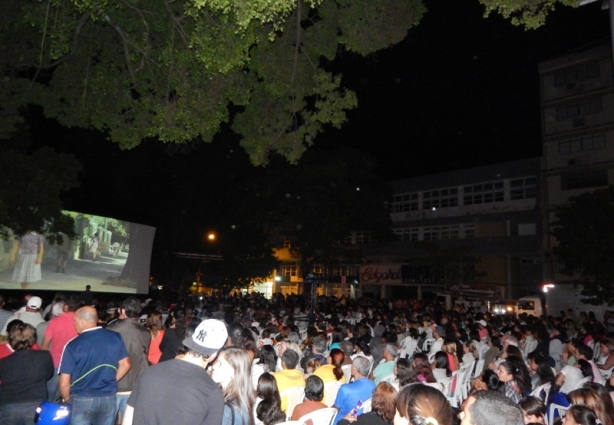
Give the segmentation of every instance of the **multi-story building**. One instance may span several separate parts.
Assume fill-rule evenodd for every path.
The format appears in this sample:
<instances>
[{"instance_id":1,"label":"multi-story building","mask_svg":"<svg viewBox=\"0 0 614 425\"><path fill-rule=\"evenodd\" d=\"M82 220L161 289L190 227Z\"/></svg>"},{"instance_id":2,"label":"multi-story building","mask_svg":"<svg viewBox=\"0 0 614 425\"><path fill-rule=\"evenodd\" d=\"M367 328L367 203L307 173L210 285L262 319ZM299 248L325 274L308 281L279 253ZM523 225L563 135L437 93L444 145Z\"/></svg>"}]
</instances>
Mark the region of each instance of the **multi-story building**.
<instances>
[{"instance_id":1,"label":"multi-story building","mask_svg":"<svg viewBox=\"0 0 614 425\"><path fill-rule=\"evenodd\" d=\"M556 241L550 234L552 222L555 216L556 207L566 204L572 196L604 187L614 183L614 78L611 46L607 44L599 46L584 48L539 64L543 142L542 175L543 248L547 258L544 269L544 281L563 282L572 279L560 273L561 266L551 253Z\"/></svg>"},{"instance_id":2,"label":"multi-story building","mask_svg":"<svg viewBox=\"0 0 614 425\"><path fill-rule=\"evenodd\" d=\"M392 275L398 271L396 276L374 286L363 271L361 279L364 293L373 293L386 297L406 292L407 286L437 287L476 282L504 286L508 297L517 295L522 288L537 286L541 280L541 267L542 259L540 238L541 224L538 198L540 163L539 158L523 160L467 169L391 182L394 195L391 207L392 230L397 238L397 242L369 249L368 261L372 271L380 264L388 265L378 271ZM475 257L472 273L463 273L474 276L474 282L462 281L461 273L449 276L412 265L420 264L416 257L434 255L435 262L454 262L456 257ZM438 252L425 246L437 246Z\"/></svg>"}]
</instances>

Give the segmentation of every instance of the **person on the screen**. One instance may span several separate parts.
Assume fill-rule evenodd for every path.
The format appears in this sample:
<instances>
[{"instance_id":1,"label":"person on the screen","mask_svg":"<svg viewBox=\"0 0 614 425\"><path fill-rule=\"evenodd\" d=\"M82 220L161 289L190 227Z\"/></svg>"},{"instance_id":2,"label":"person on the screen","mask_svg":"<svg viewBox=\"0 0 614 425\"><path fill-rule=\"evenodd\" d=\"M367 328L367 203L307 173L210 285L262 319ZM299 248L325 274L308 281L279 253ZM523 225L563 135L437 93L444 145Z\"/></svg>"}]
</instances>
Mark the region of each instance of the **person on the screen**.
<instances>
[{"instance_id":1,"label":"person on the screen","mask_svg":"<svg viewBox=\"0 0 614 425\"><path fill-rule=\"evenodd\" d=\"M90 246L89 251L92 255L92 261L95 262L97 257L100 253L99 251L99 247L100 241L98 232L96 232L92 238L90 242Z\"/></svg>"},{"instance_id":2,"label":"person on the screen","mask_svg":"<svg viewBox=\"0 0 614 425\"><path fill-rule=\"evenodd\" d=\"M9 262L15 265L13 272L12 281L21 283L22 288L26 288L29 283L36 282L41 280L41 265L44 252L44 236L34 231L30 231L16 239L10 254Z\"/></svg>"},{"instance_id":3,"label":"person on the screen","mask_svg":"<svg viewBox=\"0 0 614 425\"><path fill-rule=\"evenodd\" d=\"M62 238L62 242L57 244L57 262L56 273L66 273L66 268L68 260L72 251L72 241L70 237L64 233L60 232L59 236Z\"/></svg>"}]
</instances>

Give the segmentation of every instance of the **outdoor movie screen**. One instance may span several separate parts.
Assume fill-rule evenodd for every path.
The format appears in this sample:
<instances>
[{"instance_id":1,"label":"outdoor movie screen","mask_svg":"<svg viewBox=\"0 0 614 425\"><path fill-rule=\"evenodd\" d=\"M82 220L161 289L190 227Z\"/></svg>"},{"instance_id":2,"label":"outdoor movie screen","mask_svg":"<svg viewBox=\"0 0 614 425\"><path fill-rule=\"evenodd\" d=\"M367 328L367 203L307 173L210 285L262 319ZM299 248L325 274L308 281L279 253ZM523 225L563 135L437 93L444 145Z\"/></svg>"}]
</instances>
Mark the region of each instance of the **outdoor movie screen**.
<instances>
[{"instance_id":1,"label":"outdoor movie screen","mask_svg":"<svg viewBox=\"0 0 614 425\"><path fill-rule=\"evenodd\" d=\"M0 289L15 289L69 291L83 291L86 285L90 285L93 292L112 292L138 294L148 293L151 252L155 233L154 227L111 218L69 211L63 211L74 219L76 237L71 239L65 235L49 235L32 231L22 235L11 235L8 240L0 240Z\"/></svg>"}]
</instances>

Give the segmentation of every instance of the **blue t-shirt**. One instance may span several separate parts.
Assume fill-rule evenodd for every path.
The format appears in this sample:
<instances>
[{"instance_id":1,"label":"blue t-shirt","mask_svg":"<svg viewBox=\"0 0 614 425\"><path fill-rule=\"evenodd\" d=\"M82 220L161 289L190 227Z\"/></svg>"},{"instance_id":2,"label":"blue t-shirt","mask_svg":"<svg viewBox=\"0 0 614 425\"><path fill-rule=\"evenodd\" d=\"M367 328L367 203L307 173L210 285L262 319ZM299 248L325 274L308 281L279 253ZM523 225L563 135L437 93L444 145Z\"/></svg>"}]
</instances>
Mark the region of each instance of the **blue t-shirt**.
<instances>
[{"instance_id":1,"label":"blue t-shirt","mask_svg":"<svg viewBox=\"0 0 614 425\"><path fill-rule=\"evenodd\" d=\"M361 378L351 383L342 385L341 386L337 394L334 404L339 410L333 423L335 425L358 404L359 400L363 402L371 398L376 385L373 381L367 378Z\"/></svg>"},{"instance_id":2,"label":"blue t-shirt","mask_svg":"<svg viewBox=\"0 0 614 425\"><path fill-rule=\"evenodd\" d=\"M125 345L119 333L98 327L86 330L67 344L62 355L59 368L59 374L71 374L71 395L85 397L96 397L114 395L117 391L116 373L119 361L129 356L128 355Z\"/></svg>"}]
</instances>

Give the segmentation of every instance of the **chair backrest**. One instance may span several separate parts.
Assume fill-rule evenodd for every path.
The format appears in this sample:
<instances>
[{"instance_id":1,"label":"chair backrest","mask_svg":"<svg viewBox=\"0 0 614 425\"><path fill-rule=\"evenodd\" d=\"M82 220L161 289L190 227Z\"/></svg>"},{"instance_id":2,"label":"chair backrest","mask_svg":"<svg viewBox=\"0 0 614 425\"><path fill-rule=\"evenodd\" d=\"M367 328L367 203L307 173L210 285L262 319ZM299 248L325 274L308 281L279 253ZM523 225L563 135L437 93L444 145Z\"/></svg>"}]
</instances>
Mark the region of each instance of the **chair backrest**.
<instances>
[{"instance_id":1,"label":"chair backrest","mask_svg":"<svg viewBox=\"0 0 614 425\"><path fill-rule=\"evenodd\" d=\"M310 419L314 425L331 425L338 411L336 408L330 407L316 410L305 415L298 419L301 424L305 424Z\"/></svg>"},{"instance_id":2,"label":"chair backrest","mask_svg":"<svg viewBox=\"0 0 614 425\"><path fill-rule=\"evenodd\" d=\"M359 415L371 412L372 406L372 399L370 398L363 402L361 407L359 410Z\"/></svg>"},{"instance_id":3,"label":"chair backrest","mask_svg":"<svg viewBox=\"0 0 614 425\"><path fill-rule=\"evenodd\" d=\"M346 364L348 365L344 365L341 367L346 379L346 383L347 381L349 384L351 377L351 370L352 364Z\"/></svg>"},{"instance_id":4,"label":"chair backrest","mask_svg":"<svg viewBox=\"0 0 614 425\"><path fill-rule=\"evenodd\" d=\"M577 382L573 389L573 390L581 388L584 384L591 381L592 379L590 376L589 377L585 377Z\"/></svg>"},{"instance_id":5,"label":"chair backrest","mask_svg":"<svg viewBox=\"0 0 614 425\"><path fill-rule=\"evenodd\" d=\"M335 400L340 387L344 383L340 381L332 381L324 384L324 398L323 403L329 407L333 406Z\"/></svg>"},{"instance_id":6,"label":"chair backrest","mask_svg":"<svg viewBox=\"0 0 614 425\"><path fill-rule=\"evenodd\" d=\"M289 420L289 421L282 422L275 425L305 425L302 422L298 421L293 421Z\"/></svg>"},{"instance_id":7,"label":"chair backrest","mask_svg":"<svg viewBox=\"0 0 614 425\"><path fill-rule=\"evenodd\" d=\"M287 400L286 417L291 419L294 408L303 401L304 397L304 387L293 387L295 388L290 388L280 393L280 398L282 399L286 398Z\"/></svg>"},{"instance_id":8,"label":"chair backrest","mask_svg":"<svg viewBox=\"0 0 614 425\"><path fill-rule=\"evenodd\" d=\"M553 425L555 422L555 414L558 414L558 418L562 419L562 413L566 412L569 408L569 406L564 406L553 403L549 405L547 418L548 424L549 425Z\"/></svg>"},{"instance_id":9,"label":"chair backrest","mask_svg":"<svg viewBox=\"0 0 614 425\"><path fill-rule=\"evenodd\" d=\"M480 348L479 351L480 359L484 359L484 357L486 353L490 348L487 344L483 344Z\"/></svg>"},{"instance_id":10,"label":"chair backrest","mask_svg":"<svg viewBox=\"0 0 614 425\"><path fill-rule=\"evenodd\" d=\"M472 377L475 378L479 376L480 375L484 368L485 362L485 358L484 360L483 358L478 360L475 366L474 372Z\"/></svg>"},{"instance_id":11,"label":"chair backrest","mask_svg":"<svg viewBox=\"0 0 614 425\"><path fill-rule=\"evenodd\" d=\"M433 338L429 338L427 339L424 340L422 350L424 352L426 352L430 351L431 346L435 343L435 339Z\"/></svg>"},{"instance_id":12,"label":"chair backrest","mask_svg":"<svg viewBox=\"0 0 614 425\"><path fill-rule=\"evenodd\" d=\"M383 377L379 382L387 382L389 383L396 379L394 372Z\"/></svg>"},{"instance_id":13,"label":"chair backrest","mask_svg":"<svg viewBox=\"0 0 614 425\"><path fill-rule=\"evenodd\" d=\"M544 403L548 400L548 396L550 391L551 385L551 383L546 383L539 386L534 390L532 391L530 395L537 398L541 399Z\"/></svg>"}]
</instances>

